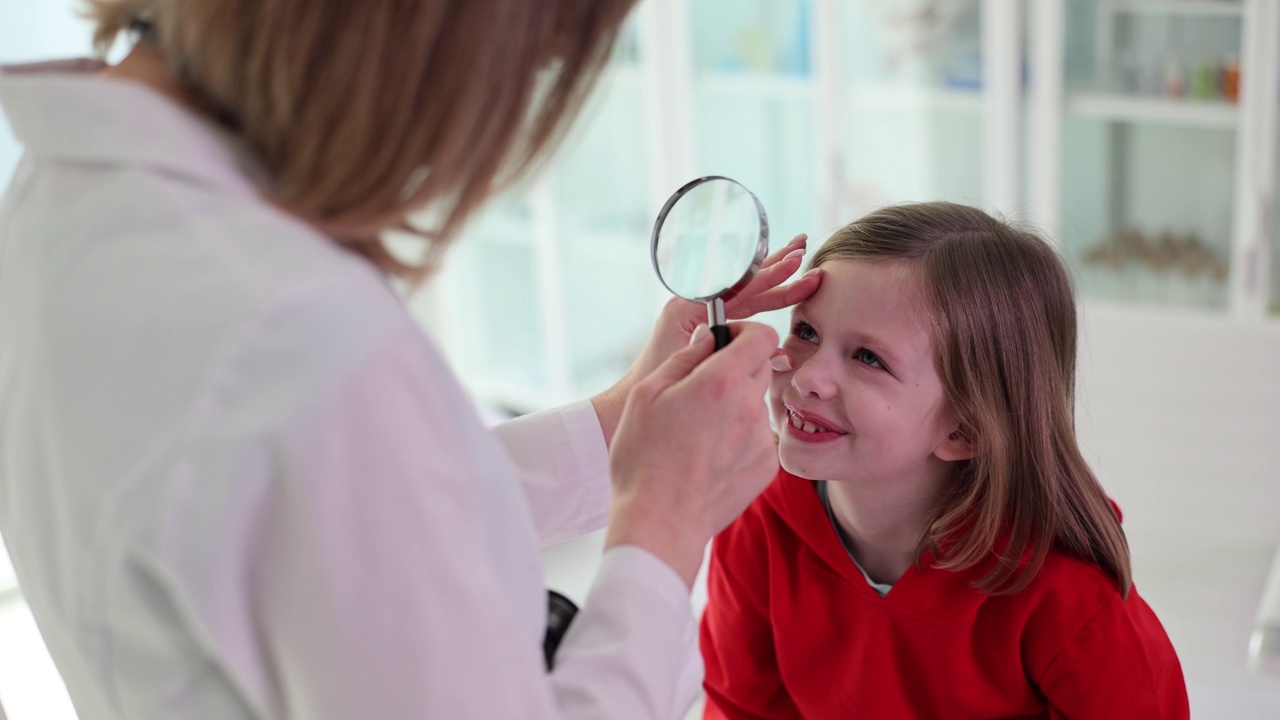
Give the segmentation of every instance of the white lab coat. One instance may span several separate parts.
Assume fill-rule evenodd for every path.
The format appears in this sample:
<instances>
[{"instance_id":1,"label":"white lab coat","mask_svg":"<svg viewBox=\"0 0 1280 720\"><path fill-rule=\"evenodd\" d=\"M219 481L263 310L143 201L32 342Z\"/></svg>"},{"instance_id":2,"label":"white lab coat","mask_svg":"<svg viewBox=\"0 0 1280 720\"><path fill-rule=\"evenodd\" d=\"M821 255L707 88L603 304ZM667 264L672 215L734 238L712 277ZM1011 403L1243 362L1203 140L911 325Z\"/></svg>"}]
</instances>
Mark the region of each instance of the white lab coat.
<instances>
[{"instance_id":1,"label":"white lab coat","mask_svg":"<svg viewBox=\"0 0 1280 720\"><path fill-rule=\"evenodd\" d=\"M589 402L523 419L489 432L431 343L374 268L258 199L249 164L219 130L140 85L69 66L0 71L0 101L27 153L0 207L0 525L28 601L82 719L387 718L672 718L691 704L702 674L688 592L675 572L639 547L613 548L559 653L556 672L545 675L540 649L547 614L539 545L602 526L610 493L603 436Z\"/></svg>"}]
</instances>

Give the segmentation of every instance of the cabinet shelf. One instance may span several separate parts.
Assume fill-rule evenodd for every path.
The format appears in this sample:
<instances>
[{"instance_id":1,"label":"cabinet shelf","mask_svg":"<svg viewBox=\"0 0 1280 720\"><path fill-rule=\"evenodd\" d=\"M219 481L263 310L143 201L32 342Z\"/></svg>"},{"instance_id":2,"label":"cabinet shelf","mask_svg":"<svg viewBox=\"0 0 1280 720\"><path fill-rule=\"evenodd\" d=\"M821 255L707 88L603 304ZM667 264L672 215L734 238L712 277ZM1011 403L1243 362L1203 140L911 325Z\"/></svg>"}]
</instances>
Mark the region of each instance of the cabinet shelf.
<instances>
[{"instance_id":1,"label":"cabinet shelf","mask_svg":"<svg viewBox=\"0 0 1280 720\"><path fill-rule=\"evenodd\" d=\"M1224 17L1243 17L1243 3L1238 0L1111 0L1102 6L1115 14L1178 16Z\"/></svg>"},{"instance_id":2,"label":"cabinet shelf","mask_svg":"<svg viewBox=\"0 0 1280 720\"><path fill-rule=\"evenodd\" d=\"M756 100L809 99L815 90L815 85L812 79L806 76L753 73L733 73L713 72L699 75L697 87L704 92L723 97L733 97Z\"/></svg>"},{"instance_id":3,"label":"cabinet shelf","mask_svg":"<svg viewBox=\"0 0 1280 720\"><path fill-rule=\"evenodd\" d=\"M1073 115L1122 122L1158 124L1209 128L1234 129L1238 124L1239 110L1237 105L1224 101L1179 99L1095 92L1076 92L1067 96L1066 110Z\"/></svg>"},{"instance_id":4,"label":"cabinet shelf","mask_svg":"<svg viewBox=\"0 0 1280 720\"><path fill-rule=\"evenodd\" d=\"M909 85L897 83L871 83L850 84L846 93L851 106L879 111L890 110L900 110L913 112L952 111L980 113L984 108L983 93L971 90L929 85Z\"/></svg>"}]
</instances>

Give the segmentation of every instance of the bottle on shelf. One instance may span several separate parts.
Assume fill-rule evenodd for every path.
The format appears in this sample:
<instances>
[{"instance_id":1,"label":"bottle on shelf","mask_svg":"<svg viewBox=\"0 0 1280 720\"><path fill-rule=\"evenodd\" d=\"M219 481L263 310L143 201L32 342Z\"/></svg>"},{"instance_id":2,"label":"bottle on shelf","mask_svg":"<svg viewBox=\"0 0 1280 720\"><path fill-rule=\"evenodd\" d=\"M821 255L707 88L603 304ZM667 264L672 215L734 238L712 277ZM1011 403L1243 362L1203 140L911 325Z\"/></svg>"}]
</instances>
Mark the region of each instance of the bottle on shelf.
<instances>
[{"instance_id":1,"label":"bottle on shelf","mask_svg":"<svg viewBox=\"0 0 1280 720\"><path fill-rule=\"evenodd\" d=\"M1189 96L1199 100L1210 100L1220 96L1219 79L1221 72L1219 67L1209 61L1203 61L1195 66L1191 76L1189 91Z\"/></svg>"},{"instance_id":2,"label":"bottle on shelf","mask_svg":"<svg viewBox=\"0 0 1280 720\"><path fill-rule=\"evenodd\" d=\"M1239 99L1240 75L1241 74L1239 60L1234 56L1227 56L1223 61L1221 73L1221 84L1223 96L1230 102L1237 103Z\"/></svg>"},{"instance_id":3,"label":"bottle on shelf","mask_svg":"<svg viewBox=\"0 0 1280 720\"><path fill-rule=\"evenodd\" d=\"M1163 91L1165 96L1172 98L1180 98L1185 95L1186 87L1185 81L1183 75L1183 69L1181 65L1176 59L1171 57L1165 61L1163 73Z\"/></svg>"}]
</instances>

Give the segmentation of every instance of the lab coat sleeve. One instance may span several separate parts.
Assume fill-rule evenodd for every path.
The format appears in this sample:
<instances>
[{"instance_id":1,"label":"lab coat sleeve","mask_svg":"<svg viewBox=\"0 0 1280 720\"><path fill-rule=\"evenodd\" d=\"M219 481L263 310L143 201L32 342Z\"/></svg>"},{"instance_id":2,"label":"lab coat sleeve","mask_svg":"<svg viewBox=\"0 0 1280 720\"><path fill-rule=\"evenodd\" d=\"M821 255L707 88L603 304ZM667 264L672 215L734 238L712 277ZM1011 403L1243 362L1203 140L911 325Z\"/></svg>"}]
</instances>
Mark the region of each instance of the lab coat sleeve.
<instances>
[{"instance_id":1,"label":"lab coat sleeve","mask_svg":"<svg viewBox=\"0 0 1280 720\"><path fill-rule=\"evenodd\" d=\"M250 626L269 691L252 704L269 709L271 717L316 720L444 718L678 718L691 702L700 676L693 619L685 588L674 571L640 548L613 548L561 648L561 663L550 676L544 671L541 644L545 605L531 520L513 478L484 477L476 453L501 450L479 423L457 410L467 404L449 385L421 377L425 353L419 338L409 337L380 353L323 404L306 412L307 421L264 455L276 480L246 521L232 522L240 545L253 538L240 562L230 562L226 574L230 582L243 570L248 589L239 626ZM215 622L228 623L224 605ZM255 687L252 678L235 684Z\"/></svg>"},{"instance_id":2,"label":"lab coat sleeve","mask_svg":"<svg viewBox=\"0 0 1280 720\"><path fill-rule=\"evenodd\" d=\"M527 415L496 425L493 431L517 466L520 481L535 521L539 538L544 547L602 528L606 522L611 496L607 449L595 410L588 400L563 407Z\"/></svg>"},{"instance_id":3,"label":"lab coat sleeve","mask_svg":"<svg viewBox=\"0 0 1280 720\"><path fill-rule=\"evenodd\" d=\"M570 717L595 718L683 718L699 692L704 670L697 646L697 630L687 590L676 572L647 551L633 546L617 546L606 552L599 572L579 615L574 619L556 655L556 667L550 676L559 707ZM647 674L665 674L658 691L638 683Z\"/></svg>"}]
</instances>

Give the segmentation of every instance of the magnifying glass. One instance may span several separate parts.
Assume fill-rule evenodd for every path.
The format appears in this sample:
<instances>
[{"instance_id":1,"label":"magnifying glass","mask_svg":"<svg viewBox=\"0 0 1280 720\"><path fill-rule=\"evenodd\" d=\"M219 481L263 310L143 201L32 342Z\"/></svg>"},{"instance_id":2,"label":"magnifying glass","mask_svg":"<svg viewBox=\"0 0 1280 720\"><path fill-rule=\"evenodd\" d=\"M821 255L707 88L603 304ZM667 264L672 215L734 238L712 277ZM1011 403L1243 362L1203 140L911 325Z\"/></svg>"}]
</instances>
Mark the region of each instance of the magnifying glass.
<instances>
[{"instance_id":1,"label":"magnifying glass","mask_svg":"<svg viewBox=\"0 0 1280 720\"><path fill-rule=\"evenodd\" d=\"M717 351L728 344L730 338L723 305L746 286L761 266L768 249L768 223L764 208L754 194L735 180L721 176L706 176L691 181L676 191L659 212L651 237L651 256L656 274L665 287L678 297L707 304L709 326L714 336Z\"/></svg>"}]
</instances>

